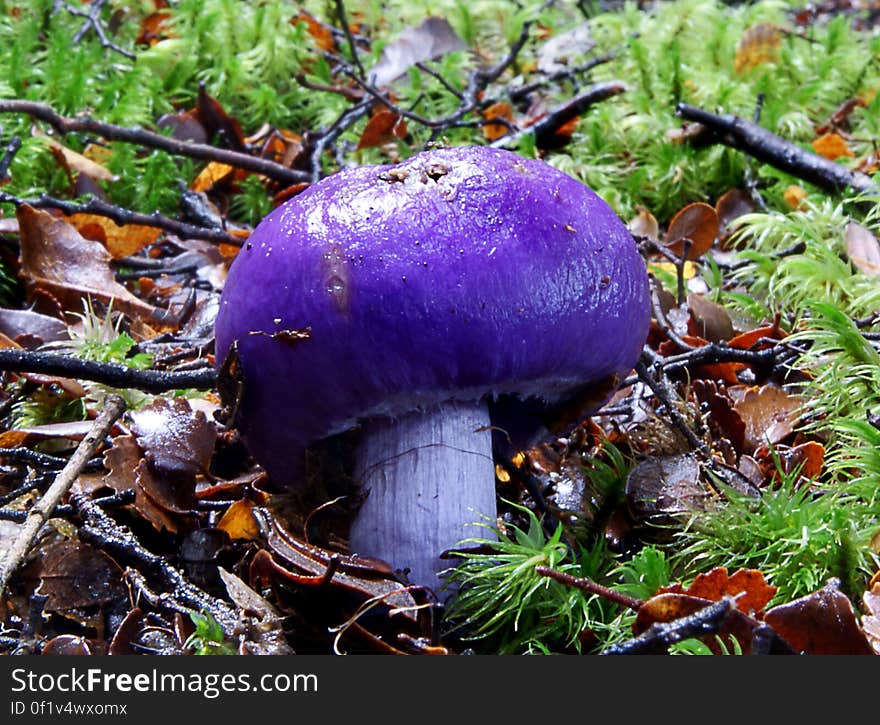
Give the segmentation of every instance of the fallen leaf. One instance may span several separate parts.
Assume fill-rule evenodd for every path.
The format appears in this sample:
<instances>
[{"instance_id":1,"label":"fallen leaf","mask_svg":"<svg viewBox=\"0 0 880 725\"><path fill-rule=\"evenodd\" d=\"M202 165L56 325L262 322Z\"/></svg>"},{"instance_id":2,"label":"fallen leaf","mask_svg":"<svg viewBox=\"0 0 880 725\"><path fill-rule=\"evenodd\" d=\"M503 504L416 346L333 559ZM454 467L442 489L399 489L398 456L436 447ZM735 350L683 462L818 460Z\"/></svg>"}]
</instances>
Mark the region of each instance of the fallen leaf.
<instances>
[{"instance_id":1,"label":"fallen leaf","mask_svg":"<svg viewBox=\"0 0 880 725\"><path fill-rule=\"evenodd\" d=\"M715 208L720 228L726 235L731 232L737 219L746 214L752 213L755 209L755 204L747 193L739 189L735 188L729 190L716 200Z\"/></svg>"},{"instance_id":2,"label":"fallen leaf","mask_svg":"<svg viewBox=\"0 0 880 725\"><path fill-rule=\"evenodd\" d=\"M659 239L659 224L653 214L644 207L637 206L638 213L634 218L630 220L627 226L632 235L638 237L643 237L651 239Z\"/></svg>"},{"instance_id":3,"label":"fallen leaf","mask_svg":"<svg viewBox=\"0 0 880 725\"><path fill-rule=\"evenodd\" d=\"M861 628L869 643L874 653L880 655L880 582L874 583L870 591L866 591L863 595L863 603L866 614L862 617L861 624Z\"/></svg>"},{"instance_id":4,"label":"fallen leaf","mask_svg":"<svg viewBox=\"0 0 880 725\"><path fill-rule=\"evenodd\" d=\"M490 105L481 112L482 117L488 121L500 118L512 123L513 121L513 108L508 102L500 101ZM484 137L489 141L494 141L506 135L510 132L510 127L503 123L487 123L482 125L482 132Z\"/></svg>"},{"instance_id":5,"label":"fallen leaf","mask_svg":"<svg viewBox=\"0 0 880 725\"><path fill-rule=\"evenodd\" d=\"M874 653L865 634L859 627L855 612L849 599L839 589L839 582L833 580L820 590L789 603L783 604L770 609L764 616L765 623L769 625L798 652L811 655L861 655Z\"/></svg>"},{"instance_id":6,"label":"fallen leaf","mask_svg":"<svg viewBox=\"0 0 880 725\"><path fill-rule=\"evenodd\" d=\"M70 223L23 203L16 211L21 230L21 274L29 291L36 289L46 290L58 299L66 309L79 309L85 297L90 296L109 304L112 300L113 308L135 317L139 316L152 317L154 308L136 297L116 281L110 264L111 256L102 244L84 238Z\"/></svg>"},{"instance_id":7,"label":"fallen leaf","mask_svg":"<svg viewBox=\"0 0 880 725\"><path fill-rule=\"evenodd\" d=\"M122 584L122 571L116 563L105 554L89 545L78 541L62 541L49 547L42 556L42 564L40 592L48 597L44 609L48 612L69 613L73 610L107 604L125 596L125 590Z\"/></svg>"},{"instance_id":8,"label":"fallen leaf","mask_svg":"<svg viewBox=\"0 0 880 725\"><path fill-rule=\"evenodd\" d=\"M383 107L371 116L363 131L356 147L358 149L380 146L398 139L405 138L407 131L407 127L403 117Z\"/></svg>"},{"instance_id":9,"label":"fallen leaf","mask_svg":"<svg viewBox=\"0 0 880 725\"><path fill-rule=\"evenodd\" d=\"M735 597L735 607L747 615L759 615L776 594L778 588L768 584L760 571L752 569L739 569L730 576L726 567L718 567L707 573L697 575L689 587L685 588L680 584L662 588L658 593L681 593L714 601L719 601L726 596Z\"/></svg>"},{"instance_id":10,"label":"fallen leaf","mask_svg":"<svg viewBox=\"0 0 880 725\"><path fill-rule=\"evenodd\" d=\"M21 346L32 349L49 342L69 340L68 327L58 319L29 310L24 310L5 308L0 308L0 332Z\"/></svg>"},{"instance_id":11,"label":"fallen leaf","mask_svg":"<svg viewBox=\"0 0 880 725\"><path fill-rule=\"evenodd\" d=\"M369 71L368 76L374 85L379 86L387 85L403 75L412 65L434 59L451 52L466 49L467 45L456 33L448 21L440 17L427 17L418 27L408 27L393 41L384 47L378 63Z\"/></svg>"},{"instance_id":12,"label":"fallen leaf","mask_svg":"<svg viewBox=\"0 0 880 725\"><path fill-rule=\"evenodd\" d=\"M171 512L160 506L146 492L144 486L149 486L151 482L145 482L137 471L142 461L142 453L133 435L121 435L113 438L111 447L104 455L104 465L107 470L103 480L107 486L118 492L129 490L135 491L134 509L159 531L166 530L175 534L178 530L178 520Z\"/></svg>"},{"instance_id":13,"label":"fallen leaf","mask_svg":"<svg viewBox=\"0 0 880 725\"><path fill-rule=\"evenodd\" d=\"M239 653L250 655L286 655L295 654L285 639L282 613L238 577L219 566L218 571L229 597L236 605L241 613L238 628L241 632L239 642Z\"/></svg>"},{"instance_id":14,"label":"fallen leaf","mask_svg":"<svg viewBox=\"0 0 880 725\"><path fill-rule=\"evenodd\" d=\"M768 384L759 388L755 387L747 388L742 398L735 403L734 407L741 417L746 427L745 444L747 450L754 450L763 445L774 445L781 442L791 434L800 416L802 401L798 396L791 395L781 388L773 384Z\"/></svg>"},{"instance_id":15,"label":"fallen leaf","mask_svg":"<svg viewBox=\"0 0 880 725\"><path fill-rule=\"evenodd\" d=\"M680 593L662 593L650 598L640 607L633 625L634 634L642 634L655 624L671 622L693 614L713 604L712 600ZM716 637L727 643L731 636L737 640L743 654L749 654L754 633L760 625L759 621L736 608L732 608L721 621L716 629L700 639L715 653L720 655L721 649Z\"/></svg>"},{"instance_id":16,"label":"fallen leaf","mask_svg":"<svg viewBox=\"0 0 880 725\"><path fill-rule=\"evenodd\" d=\"M790 209L796 210L802 208L803 203L807 196L806 191L798 185L790 185L785 190L783 194L783 200Z\"/></svg>"},{"instance_id":17,"label":"fallen leaf","mask_svg":"<svg viewBox=\"0 0 880 725\"><path fill-rule=\"evenodd\" d=\"M219 102L207 93L203 83L199 87L195 111L196 117L204 128L209 139L219 141L221 146L241 152L245 151L245 140L241 125L238 120L230 116Z\"/></svg>"},{"instance_id":18,"label":"fallen leaf","mask_svg":"<svg viewBox=\"0 0 880 725\"><path fill-rule=\"evenodd\" d=\"M217 430L212 421L208 421L201 411L194 412L186 398L156 398L153 402L131 413L132 430L147 462L156 470L166 473L194 476L208 470L217 436Z\"/></svg>"},{"instance_id":19,"label":"fallen leaf","mask_svg":"<svg viewBox=\"0 0 880 725\"><path fill-rule=\"evenodd\" d=\"M84 155L70 149L34 127L33 135L40 138L45 142L61 165L72 178L74 174L84 174L94 180L107 181L115 181L118 177L103 166Z\"/></svg>"},{"instance_id":20,"label":"fallen leaf","mask_svg":"<svg viewBox=\"0 0 880 725\"><path fill-rule=\"evenodd\" d=\"M323 23L319 21L303 9L300 9L299 13L290 20L291 24L294 25L304 23L310 36L314 39L318 48L325 51L331 52L336 49L336 43L331 28Z\"/></svg>"},{"instance_id":21,"label":"fallen leaf","mask_svg":"<svg viewBox=\"0 0 880 725\"><path fill-rule=\"evenodd\" d=\"M729 340L734 334L733 324L727 310L722 306L707 299L703 295L692 293L687 296L687 302L690 315L688 327L690 333L712 342L723 342Z\"/></svg>"},{"instance_id":22,"label":"fallen leaf","mask_svg":"<svg viewBox=\"0 0 880 725\"><path fill-rule=\"evenodd\" d=\"M649 458L636 465L628 474L625 489L627 501L630 509L637 519L652 521L681 513L704 510L709 502L711 495L700 479L700 467L696 458L690 453L671 456Z\"/></svg>"},{"instance_id":23,"label":"fallen leaf","mask_svg":"<svg viewBox=\"0 0 880 725\"><path fill-rule=\"evenodd\" d=\"M842 157L855 157L854 153L849 147L844 139L838 133L827 133L814 140L811 144L816 153L825 158L833 161Z\"/></svg>"},{"instance_id":24,"label":"fallen leaf","mask_svg":"<svg viewBox=\"0 0 880 725\"><path fill-rule=\"evenodd\" d=\"M781 34L778 27L769 23L761 23L746 29L737 45L734 63L735 70L739 73L750 70L763 64L777 61L781 41Z\"/></svg>"},{"instance_id":25,"label":"fallen leaf","mask_svg":"<svg viewBox=\"0 0 880 725\"><path fill-rule=\"evenodd\" d=\"M666 232L665 245L675 254L681 258L684 248L684 239L689 239L691 243L687 256L687 260L695 260L708 251L712 246L718 234L719 228L718 216L714 207L702 202L694 202L679 210L670 222Z\"/></svg>"},{"instance_id":26,"label":"fallen leaf","mask_svg":"<svg viewBox=\"0 0 880 725\"><path fill-rule=\"evenodd\" d=\"M871 277L880 276L880 244L874 234L863 226L851 221L847 226L845 232L846 252L848 257L854 266L865 275Z\"/></svg>"},{"instance_id":27,"label":"fallen leaf","mask_svg":"<svg viewBox=\"0 0 880 725\"><path fill-rule=\"evenodd\" d=\"M66 634L55 636L43 645L40 654L43 656L88 656L94 653L88 640L83 637L73 635Z\"/></svg>"},{"instance_id":28,"label":"fallen leaf","mask_svg":"<svg viewBox=\"0 0 880 725\"><path fill-rule=\"evenodd\" d=\"M252 541L257 539L259 535L259 525L254 516L252 502L245 500L239 500L230 505L216 526L227 533L232 540L243 540Z\"/></svg>"},{"instance_id":29,"label":"fallen leaf","mask_svg":"<svg viewBox=\"0 0 880 725\"><path fill-rule=\"evenodd\" d=\"M150 245L156 242L162 232L160 228L134 224L128 224L120 226L106 217L89 214L72 214L65 219L75 227L80 234L87 239L100 242L107 248L113 259L119 259L133 255Z\"/></svg>"},{"instance_id":30,"label":"fallen leaf","mask_svg":"<svg viewBox=\"0 0 880 725\"><path fill-rule=\"evenodd\" d=\"M159 129L171 131L171 137L177 140L201 144L206 144L209 140L208 135L204 127L198 119L195 110L164 114L157 120L156 124Z\"/></svg>"},{"instance_id":31,"label":"fallen leaf","mask_svg":"<svg viewBox=\"0 0 880 725\"><path fill-rule=\"evenodd\" d=\"M728 439L738 454L742 454L745 446L745 426L738 412L734 409L732 400L727 396L720 393L717 385L714 381L697 379L690 383L699 401L707 406L712 420L723 436Z\"/></svg>"},{"instance_id":32,"label":"fallen leaf","mask_svg":"<svg viewBox=\"0 0 880 725\"><path fill-rule=\"evenodd\" d=\"M587 53L596 46L590 31L589 23L584 22L566 31L553 36L539 47L537 54L536 70L549 75L559 71L568 69L578 57Z\"/></svg>"}]
</instances>

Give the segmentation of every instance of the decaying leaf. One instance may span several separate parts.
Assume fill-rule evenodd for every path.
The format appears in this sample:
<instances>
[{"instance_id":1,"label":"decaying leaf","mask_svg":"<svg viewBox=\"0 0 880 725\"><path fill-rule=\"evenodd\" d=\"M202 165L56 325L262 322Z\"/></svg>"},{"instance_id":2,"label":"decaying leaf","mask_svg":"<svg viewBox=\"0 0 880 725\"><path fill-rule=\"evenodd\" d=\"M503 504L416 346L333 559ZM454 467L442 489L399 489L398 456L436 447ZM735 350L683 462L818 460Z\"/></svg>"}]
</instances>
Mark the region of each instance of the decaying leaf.
<instances>
[{"instance_id":1,"label":"decaying leaf","mask_svg":"<svg viewBox=\"0 0 880 725\"><path fill-rule=\"evenodd\" d=\"M356 147L358 149L380 146L398 139L405 138L407 131L407 127L403 117L385 108L380 108L371 117L364 129Z\"/></svg>"},{"instance_id":2,"label":"decaying leaf","mask_svg":"<svg viewBox=\"0 0 880 725\"><path fill-rule=\"evenodd\" d=\"M513 124L513 108L508 102L500 101L489 106L481 112L482 117L488 121L496 119L503 119ZM487 123L482 126L482 131L485 138L489 141L494 141L508 134L510 130L509 126L504 123L497 122L495 123Z\"/></svg>"},{"instance_id":3,"label":"decaying leaf","mask_svg":"<svg viewBox=\"0 0 880 725\"><path fill-rule=\"evenodd\" d=\"M585 22L566 31L553 36L541 45L537 53L537 68L540 72L549 74L566 69L579 57L590 51L596 44L591 35L589 24Z\"/></svg>"},{"instance_id":4,"label":"decaying leaf","mask_svg":"<svg viewBox=\"0 0 880 725\"><path fill-rule=\"evenodd\" d=\"M832 161L842 157L847 157L851 158L856 155L849 147L845 140L838 133L827 133L815 139L811 144L816 153Z\"/></svg>"},{"instance_id":5,"label":"decaying leaf","mask_svg":"<svg viewBox=\"0 0 880 725\"><path fill-rule=\"evenodd\" d=\"M375 86L387 85L401 76L411 67L417 63L428 61L454 51L466 49L467 45L456 33L446 19L438 17L428 17L419 26L406 28L398 38L385 46L378 62L368 74Z\"/></svg>"},{"instance_id":6,"label":"decaying leaf","mask_svg":"<svg viewBox=\"0 0 880 725\"><path fill-rule=\"evenodd\" d=\"M138 298L117 282L110 266L111 256L102 244L84 238L70 223L23 203L16 209L21 231L21 275L29 291L40 289L48 291L60 301L66 309L81 309L83 299L89 295L108 304L112 301L114 309L136 317L140 316L149 317L153 316L154 308Z\"/></svg>"},{"instance_id":7,"label":"decaying leaf","mask_svg":"<svg viewBox=\"0 0 880 725\"><path fill-rule=\"evenodd\" d=\"M252 502L243 499L235 502L226 510L217 525L219 529L225 531L231 540L245 540L252 541L258 538L260 530L258 522L254 515Z\"/></svg>"},{"instance_id":8,"label":"decaying leaf","mask_svg":"<svg viewBox=\"0 0 880 725\"><path fill-rule=\"evenodd\" d=\"M800 185L790 185L785 190L783 194L783 199L786 205L791 209L798 209L802 208L803 203L807 197L807 193Z\"/></svg>"},{"instance_id":9,"label":"decaying leaf","mask_svg":"<svg viewBox=\"0 0 880 725\"><path fill-rule=\"evenodd\" d=\"M874 234L863 226L851 221L846 227L845 238L847 255L854 266L866 276L880 276L880 244Z\"/></svg>"},{"instance_id":10,"label":"decaying leaf","mask_svg":"<svg viewBox=\"0 0 880 725\"><path fill-rule=\"evenodd\" d=\"M859 627L855 612L849 599L839 589L839 581L833 580L820 590L791 602L777 606L766 612L763 620L770 626L798 652L813 655L855 655L874 654L865 634Z\"/></svg>"},{"instance_id":11,"label":"decaying leaf","mask_svg":"<svg viewBox=\"0 0 880 725\"><path fill-rule=\"evenodd\" d=\"M870 591L866 591L863 596L863 603L866 614L861 618L861 628L875 654L880 655L880 582L875 582Z\"/></svg>"},{"instance_id":12,"label":"decaying leaf","mask_svg":"<svg viewBox=\"0 0 880 725\"><path fill-rule=\"evenodd\" d=\"M627 476L626 493L628 505L637 518L644 520L652 520L686 512L704 510L712 496L700 479L700 467L696 457L689 453L679 455L648 458L634 467Z\"/></svg>"},{"instance_id":13,"label":"decaying leaf","mask_svg":"<svg viewBox=\"0 0 880 725\"><path fill-rule=\"evenodd\" d=\"M719 228L718 216L714 207L702 202L694 202L679 210L670 222L666 233L665 244L672 252L681 257L684 250L684 239L690 240L690 244L687 259L694 260L706 253L712 246L718 234Z\"/></svg>"},{"instance_id":14,"label":"decaying leaf","mask_svg":"<svg viewBox=\"0 0 880 725\"><path fill-rule=\"evenodd\" d=\"M150 404L132 412L132 429L147 461L158 471L194 475L208 470L217 435L216 426L200 411L193 411L188 401L182 398L158 398Z\"/></svg>"},{"instance_id":15,"label":"decaying leaf","mask_svg":"<svg viewBox=\"0 0 880 725\"><path fill-rule=\"evenodd\" d=\"M336 45L334 37L331 28L314 17L303 9L300 9L299 13L290 20L291 24L296 25L302 23L306 25L307 31L319 49L330 52L335 51Z\"/></svg>"},{"instance_id":16,"label":"decaying leaf","mask_svg":"<svg viewBox=\"0 0 880 725\"><path fill-rule=\"evenodd\" d=\"M726 567L718 567L707 573L697 575L689 587L685 588L680 584L662 588L658 593L679 593L719 602L725 596L735 597L735 607L747 615L759 615L776 594L778 588L768 584L760 571L752 569L740 569L730 575Z\"/></svg>"},{"instance_id":17,"label":"decaying leaf","mask_svg":"<svg viewBox=\"0 0 880 725\"><path fill-rule=\"evenodd\" d=\"M0 332L21 346L27 348L32 348L49 342L65 340L69 339L67 326L58 319L29 310L22 310L6 308L0 308Z\"/></svg>"},{"instance_id":18,"label":"decaying leaf","mask_svg":"<svg viewBox=\"0 0 880 725\"><path fill-rule=\"evenodd\" d=\"M711 342L721 342L729 340L734 334L733 324L727 310L722 306L709 300L703 295L691 293L687 299L690 316L688 327L690 334L701 337Z\"/></svg>"},{"instance_id":19,"label":"decaying leaf","mask_svg":"<svg viewBox=\"0 0 880 725\"><path fill-rule=\"evenodd\" d=\"M769 23L761 23L746 29L737 46L734 65L737 72L747 71L766 63L775 62L778 58L779 49L781 42L781 34L778 27Z\"/></svg>"},{"instance_id":20,"label":"decaying leaf","mask_svg":"<svg viewBox=\"0 0 880 725\"><path fill-rule=\"evenodd\" d=\"M792 433L799 417L802 402L798 396L791 395L778 386L770 384L759 387L751 387L743 389L743 397L735 402L734 407L745 424L745 445L747 449L754 450L765 444L773 445L779 443Z\"/></svg>"},{"instance_id":21,"label":"decaying leaf","mask_svg":"<svg viewBox=\"0 0 880 725\"><path fill-rule=\"evenodd\" d=\"M63 541L48 547L42 558L40 593L48 596L44 609L48 612L69 614L73 611L108 604L125 596L125 590L122 584L122 572L118 565L104 553L85 543L74 541Z\"/></svg>"},{"instance_id":22,"label":"decaying leaf","mask_svg":"<svg viewBox=\"0 0 880 725\"><path fill-rule=\"evenodd\" d=\"M717 199L715 207L720 229L723 233L729 233L734 229L736 220L742 216L755 211L755 205L750 196L744 191L735 188L727 191Z\"/></svg>"},{"instance_id":23,"label":"decaying leaf","mask_svg":"<svg viewBox=\"0 0 880 725\"><path fill-rule=\"evenodd\" d=\"M102 165L89 158L85 155L68 148L53 138L40 131L35 127L32 134L42 139L53 153L61 166L72 177L78 174L84 174L96 181L114 181L117 177Z\"/></svg>"},{"instance_id":24,"label":"decaying leaf","mask_svg":"<svg viewBox=\"0 0 880 725\"><path fill-rule=\"evenodd\" d=\"M156 242L161 233L160 228L134 224L118 225L107 217L89 214L74 214L66 218L69 223L73 225L80 234L87 239L100 242L107 248L113 258L117 260L133 255L148 246Z\"/></svg>"},{"instance_id":25,"label":"decaying leaf","mask_svg":"<svg viewBox=\"0 0 880 725\"><path fill-rule=\"evenodd\" d=\"M239 627L244 635L241 639L239 650L240 654L257 655L290 655L294 653L285 638L283 627L283 616L274 606L233 573L219 566L218 571L229 596L241 612Z\"/></svg>"},{"instance_id":26,"label":"decaying leaf","mask_svg":"<svg viewBox=\"0 0 880 725\"><path fill-rule=\"evenodd\" d=\"M651 212L644 207L638 207L638 213L634 218L630 220L627 226L631 234L638 237L644 237L655 240L659 238L659 225L657 220Z\"/></svg>"}]
</instances>

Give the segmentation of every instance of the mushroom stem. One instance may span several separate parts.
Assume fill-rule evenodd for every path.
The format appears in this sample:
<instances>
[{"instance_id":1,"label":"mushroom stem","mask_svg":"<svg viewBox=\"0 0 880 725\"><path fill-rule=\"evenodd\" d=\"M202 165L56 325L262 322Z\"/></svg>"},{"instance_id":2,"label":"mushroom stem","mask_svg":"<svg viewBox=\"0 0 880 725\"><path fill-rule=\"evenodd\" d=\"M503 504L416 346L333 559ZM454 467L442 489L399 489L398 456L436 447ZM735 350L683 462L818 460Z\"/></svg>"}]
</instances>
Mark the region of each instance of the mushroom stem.
<instances>
[{"instance_id":1,"label":"mushroom stem","mask_svg":"<svg viewBox=\"0 0 880 725\"><path fill-rule=\"evenodd\" d=\"M471 403L448 402L396 418L374 419L365 423L357 452L355 474L367 496L351 526L350 547L352 552L385 560L401 571L409 568L409 581L438 590L443 581L438 572L455 565L455 560L440 559L440 553L453 548L463 539L476 536L486 538L487 530L479 525L487 515L494 520L496 513L495 482L489 414L484 400Z\"/></svg>"}]
</instances>

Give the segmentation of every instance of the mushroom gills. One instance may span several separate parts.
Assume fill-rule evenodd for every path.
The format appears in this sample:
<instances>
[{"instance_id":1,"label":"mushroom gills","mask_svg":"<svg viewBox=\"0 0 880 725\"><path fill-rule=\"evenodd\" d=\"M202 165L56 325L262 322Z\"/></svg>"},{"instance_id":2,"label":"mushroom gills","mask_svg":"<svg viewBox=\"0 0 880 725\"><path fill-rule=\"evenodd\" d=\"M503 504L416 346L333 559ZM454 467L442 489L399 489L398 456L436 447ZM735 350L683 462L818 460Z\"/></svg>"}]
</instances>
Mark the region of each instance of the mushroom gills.
<instances>
[{"instance_id":1,"label":"mushroom gills","mask_svg":"<svg viewBox=\"0 0 880 725\"><path fill-rule=\"evenodd\" d=\"M355 475L366 497L355 517L350 530L350 549L352 553L386 560L402 570L408 569L409 581L429 586L438 593L444 581L439 572L456 565L455 559L441 559L440 555L468 537L492 538L491 531L480 524L494 525L496 513L496 494L489 411L485 401L467 402L453 401L397 417L371 419L364 423L356 455Z\"/></svg>"}]
</instances>

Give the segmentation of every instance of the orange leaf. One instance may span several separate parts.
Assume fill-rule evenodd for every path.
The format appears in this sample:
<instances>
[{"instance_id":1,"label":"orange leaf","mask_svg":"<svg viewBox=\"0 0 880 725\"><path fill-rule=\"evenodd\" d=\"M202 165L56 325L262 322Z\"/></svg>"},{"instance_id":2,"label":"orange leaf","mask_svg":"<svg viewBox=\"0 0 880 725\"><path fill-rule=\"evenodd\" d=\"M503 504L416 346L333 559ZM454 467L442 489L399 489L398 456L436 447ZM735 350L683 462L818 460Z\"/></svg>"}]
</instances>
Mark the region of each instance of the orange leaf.
<instances>
[{"instance_id":1,"label":"orange leaf","mask_svg":"<svg viewBox=\"0 0 880 725\"><path fill-rule=\"evenodd\" d=\"M855 157L854 153L848 146L845 140L838 133L827 133L814 140L811 144L816 153L832 161L842 157Z\"/></svg>"},{"instance_id":2,"label":"orange leaf","mask_svg":"<svg viewBox=\"0 0 880 725\"><path fill-rule=\"evenodd\" d=\"M234 175L235 170L232 166L218 162L212 161L201 171L191 185L192 190L198 192L205 192L210 190L219 184L228 180Z\"/></svg>"},{"instance_id":3,"label":"orange leaf","mask_svg":"<svg viewBox=\"0 0 880 725\"><path fill-rule=\"evenodd\" d=\"M293 26L303 23L307 26L307 31L314 41L318 48L325 51L335 51L336 44L330 27L320 22L315 18L304 10L300 10L299 14L293 17L290 22Z\"/></svg>"},{"instance_id":4,"label":"orange leaf","mask_svg":"<svg viewBox=\"0 0 880 725\"><path fill-rule=\"evenodd\" d=\"M260 533L259 525L253 514L253 504L246 500L239 500L232 504L222 516L217 526L228 534L232 540L246 540L251 541L257 539Z\"/></svg>"},{"instance_id":5,"label":"orange leaf","mask_svg":"<svg viewBox=\"0 0 880 725\"><path fill-rule=\"evenodd\" d=\"M370 119L366 125L356 148L359 149L379 146L392 141L396 138L404 138L407 131L405 122L402 117L387 109L380 109Z\"/></svg>"},{"instance_id":6,"label":"orange leaf","mask_svg":"<svg viewBox=\"0 0 880 725\"><path fill-rule=\"evenodd\" d=\"M481 115L488 121L500 118L512 123L513 119L513 110L511 105L507 102L499 101L489 106L482 111ZM485 138L491 142L506 135L509 133L509 127L502 123L487 123L482 126L482 131Z\"/></svg>"},{"instance_id":7,"label":"orange leaf","mask_svg":"<svg viewBox=\"0 0 880 725\"><path fill-rule=\"evenodd\" d=\"M779 30L775 25L768 23L763 23L751 27L746 30L737 46L734 65L737 72L747 71L765 63L774 62L778 59L778 52L781 41L781 35Z\"/></svg>"},{"instance_id":8,"label":"orange leaf","mask_svg":"<svg viewBox=\"0 0 880 725\"><path fill-rule=\"evenodd\" d=\"M154 227L132 224L120 226L113 221L105 217L91 214L74 214L66 218L68 222L72 224L83 237L103 243L111 254L114 259L118 259L133 255L145 247L155 242L161 234L161 230Z\"/></svg>"},{"instance_id":9,"label":"orange leaf","mask_svg":"<svg viewBox=\"0 0 880 725\"><path fill-rule=\"evenodd\" d=\"M679 584L660 589L660 592L684 593L692 596L719 602L724 596L736 596L736 608L746 614L760 613L776 594L778 588L768 584L760 571L752 569L740 569L730 576L726 567L718 567L705 574L697 574L689 588L685 589Z\"/></svg>"},{"instance_id":10,"label":"orange leaf","mask_svg":"<svg viewBox=\"0 0 880 725\"><path fill-rule=\"evenodd\" d=\"M801 208L803 202L807 197L806 191L798 185L789 185L783 193L783 199L788 207L794 210Z\"/></svg>"}]
</instances>

